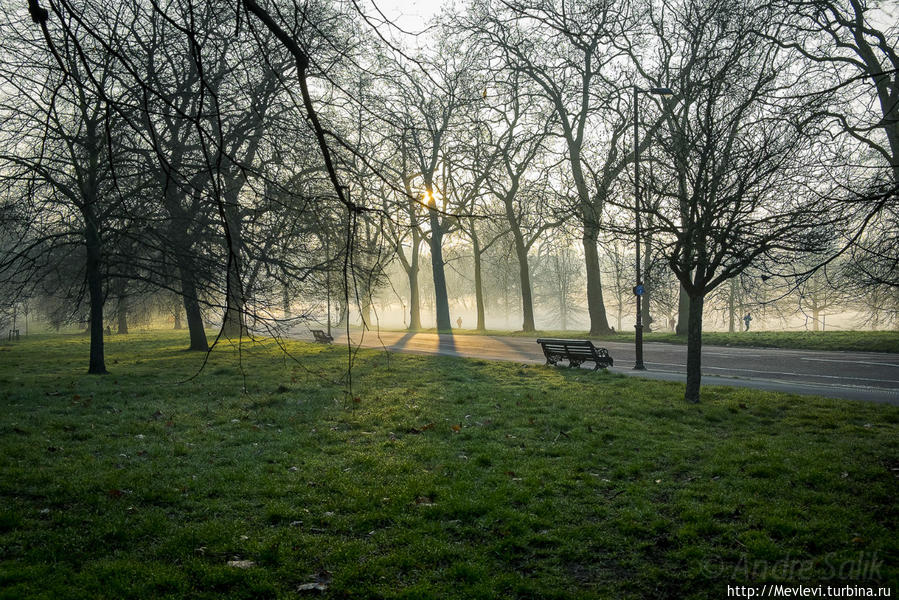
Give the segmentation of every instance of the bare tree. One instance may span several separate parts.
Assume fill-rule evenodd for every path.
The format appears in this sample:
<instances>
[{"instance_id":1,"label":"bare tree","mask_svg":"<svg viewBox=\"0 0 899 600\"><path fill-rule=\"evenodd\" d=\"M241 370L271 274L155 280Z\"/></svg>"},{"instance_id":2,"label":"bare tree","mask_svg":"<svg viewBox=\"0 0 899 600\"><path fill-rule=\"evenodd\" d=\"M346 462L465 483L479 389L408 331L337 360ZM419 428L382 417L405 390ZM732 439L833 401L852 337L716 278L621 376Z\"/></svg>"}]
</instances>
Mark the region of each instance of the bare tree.
<instances>
[{"instance_id":1,"label":"bare tree","mask_svg":"<svg viewBox=\"0 0 899 600\"><path fill-rule=\"evenodd\" d=\"M657 79L669 81L679 94L678 103L667 103L667 130L660 143L668 155L676 184L674 189L655 191L664 198L657 209L645 205L640 208L653 216L655 233L671 268L690 297L686 399L691 402L700 401L702 322L705 297L715 288L762 260L783 261L800 253L824 250L837 221L830 205L815 196L811 185L816 169L813 143L800 126L807 113L790 98L796 75L790 55L765 40L759 31L774 31L784 20L783 12L746 6L732 0L673 0L651 19L663 57L658 63Z\"/></svg>"},{"instance_id":2,"label":"bare tree","mask_svg":"<svg viewBox=\"0 0 899 600\"><path fill-rule=\"evenodd\" d=\"M616 47L616 40L629 34L634 24L634 13L628 3L578 4L539 0L504 2L501 9L488 1L473 4L466 27L482 39L482 43L501 52L508 68L519 72L533 81L552 108L558 135L561 139L576 194L576 209L581 222L587 278L587 296L592 335L604 334L610 331L605 311L599 256L597 245L606 203L618 178L631 159L620 151L620 141L628 130L628 105L621 93L623 86L621 64L626 52Z\"/></svg>"}]
</instances>

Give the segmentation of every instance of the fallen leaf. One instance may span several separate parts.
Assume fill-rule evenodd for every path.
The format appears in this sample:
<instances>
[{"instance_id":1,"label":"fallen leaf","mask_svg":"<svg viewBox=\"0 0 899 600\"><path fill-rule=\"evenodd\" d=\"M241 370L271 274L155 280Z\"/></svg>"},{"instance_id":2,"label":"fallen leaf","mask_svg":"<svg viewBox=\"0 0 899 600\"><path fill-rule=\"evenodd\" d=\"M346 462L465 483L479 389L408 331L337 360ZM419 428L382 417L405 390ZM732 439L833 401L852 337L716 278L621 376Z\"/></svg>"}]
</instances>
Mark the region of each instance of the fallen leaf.
<instances>
[{"instance_id":1,"label":"fallen leaf","mask_svg":"<svg viewBox=\"0 0 899 600\"><path fill-rule=\"evenodd\" d=\"M461 424L457 425L452 425L451 427L452 431L458 433L461 429Z\"/></svg>"},{"instance_id":2,"label":"fallen leaf","mask_svg":"<svg viewBox=\"0 0 899 600\"><path fill-rule=\"evenodd\" d=\"M418 428L412 427L407 432L413 434L418 434L423 432L434 428L435 424L432 422Z\"/></svg>"}]
</instances>

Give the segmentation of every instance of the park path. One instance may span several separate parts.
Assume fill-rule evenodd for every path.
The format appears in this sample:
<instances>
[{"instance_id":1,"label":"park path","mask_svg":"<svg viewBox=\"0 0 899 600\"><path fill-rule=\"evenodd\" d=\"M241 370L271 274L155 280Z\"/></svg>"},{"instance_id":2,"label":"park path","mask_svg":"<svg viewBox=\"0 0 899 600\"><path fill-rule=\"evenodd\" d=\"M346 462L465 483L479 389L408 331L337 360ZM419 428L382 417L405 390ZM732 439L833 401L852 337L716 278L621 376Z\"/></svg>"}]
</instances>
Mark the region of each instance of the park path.
<instances>
[{"instance_id":1,"label":"park path","mask_svg":"<svg viewBox=\"0 0 899 600\"><path fill-rule=\"evenodd\" d=\"M703 351L703 384L736 386L802 394L812 394L844 399L872 401L899 405L899 354L884 353L823 351L759 348L704 346ZM442 355L539 364L545 362L540 347L533 338L452 334L418 333L396 331L350 332L353 342L367 348L378 348L393 352ZM686 347L682 345L647 342L644 346L644 360L648 371L633 371L634 355L633 343L596 341L596 345L607 347L615 362L612 372L654 379L685 381ZM296 333L298 339L312 339L309 331ZM335 343L346 343L345 334L336 334Z\"/></svg>"}]
</instances>

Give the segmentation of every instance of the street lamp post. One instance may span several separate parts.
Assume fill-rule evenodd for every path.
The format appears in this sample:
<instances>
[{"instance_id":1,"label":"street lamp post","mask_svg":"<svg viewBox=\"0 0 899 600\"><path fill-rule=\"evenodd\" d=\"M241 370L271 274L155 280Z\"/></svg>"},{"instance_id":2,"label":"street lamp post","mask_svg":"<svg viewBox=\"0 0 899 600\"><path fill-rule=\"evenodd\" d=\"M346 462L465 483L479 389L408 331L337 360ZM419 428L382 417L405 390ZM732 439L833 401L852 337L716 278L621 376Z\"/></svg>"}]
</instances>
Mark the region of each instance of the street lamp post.
<instances>
[{"instance_id":1,"label":"street lamp post","mask_svg":"<svg viewBox=\"0 0 899 600\"><path fill-rule=\"evenodd\" d=\"M641 191L639 179L639 92L648 93L663 96L670 96L674 94L670 88L656 87L644 90L634 85L634 155L635 165L634 170L635 192L635 216L636 284L633 291L636 299L635 348L635 370L646 370L643 358L642 298L644 291L641 270Z\"/></svg>"}]
</instances>

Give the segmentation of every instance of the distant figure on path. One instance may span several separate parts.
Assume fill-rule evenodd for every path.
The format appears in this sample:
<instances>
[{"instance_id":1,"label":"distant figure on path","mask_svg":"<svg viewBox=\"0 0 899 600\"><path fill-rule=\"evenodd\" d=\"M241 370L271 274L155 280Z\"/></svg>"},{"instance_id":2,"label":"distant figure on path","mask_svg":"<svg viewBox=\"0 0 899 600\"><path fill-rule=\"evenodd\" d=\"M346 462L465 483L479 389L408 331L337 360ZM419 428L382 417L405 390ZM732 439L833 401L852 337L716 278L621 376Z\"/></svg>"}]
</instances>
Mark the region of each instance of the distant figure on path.
<instances>
[{"instance_id":1,"label":"distant figure on path","mask_svg":"<svg viewBox=\"0 0 899 600\"><path fill-rule=\"evenodd\" d=\"M743 331L749 331L750 327L750 322L752 321L752 317L750 313L747 313L743 318L743 320L745 324L745 330Z\"/></svg>"},{"instance_id":2,"label":"distant figure on path","mask_svg":"<svg viewBox=\"0 0 899 600\"><path fill-rule=\"evenodd\" d=\"M456 324L457 322L457 328L461 329L462 325L462 318L460 315L457 319Z\"/></svg>"},{"instance_id":3,"label":"distant figure on path","mask_svg":"<svg viewBox=\"0 0 899 600\"><path fill-rule=\"evenodd\" d=\"M669 328L673 333L676 329L676 321L674 317L670 317L669 320Z\"/></svg>"}]
</instances>

